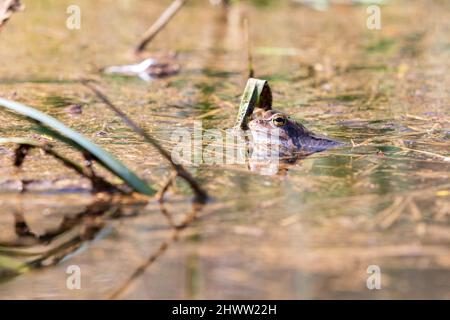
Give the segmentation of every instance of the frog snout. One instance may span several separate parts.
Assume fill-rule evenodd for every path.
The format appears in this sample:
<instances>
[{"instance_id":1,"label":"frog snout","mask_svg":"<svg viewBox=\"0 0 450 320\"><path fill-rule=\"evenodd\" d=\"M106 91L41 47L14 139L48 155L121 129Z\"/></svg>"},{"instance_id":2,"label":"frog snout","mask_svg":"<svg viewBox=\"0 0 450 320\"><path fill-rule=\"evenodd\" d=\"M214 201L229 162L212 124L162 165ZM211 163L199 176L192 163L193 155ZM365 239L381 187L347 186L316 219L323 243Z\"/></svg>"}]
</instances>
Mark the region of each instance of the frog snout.
<instances>
[{"instance_id":1,"label":"frog snout","mask_svg":"<svg viewBox=\"0 0 450 320\"><path fill-rule=\"evenodd\" d=\"M248 124L249 128L252 129L256 129L261 128L264 124L264 120L258 119L254 119L256 120L251 120Z\"/></svg>"}]
</instances>

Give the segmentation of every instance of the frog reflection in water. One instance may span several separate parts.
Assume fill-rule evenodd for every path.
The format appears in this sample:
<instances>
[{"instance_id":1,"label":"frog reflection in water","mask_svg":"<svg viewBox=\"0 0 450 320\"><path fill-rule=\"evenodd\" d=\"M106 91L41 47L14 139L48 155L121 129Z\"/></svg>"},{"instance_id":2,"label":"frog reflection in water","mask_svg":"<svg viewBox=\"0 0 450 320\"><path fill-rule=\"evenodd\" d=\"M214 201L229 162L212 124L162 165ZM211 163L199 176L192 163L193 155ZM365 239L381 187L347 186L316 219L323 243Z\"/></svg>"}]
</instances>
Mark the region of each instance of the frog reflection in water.
<instances>
[{"instance_id":1,"label":"frog reflection in water","mask_svg":"<svg viewBox=\"0 0 450 320\"><path fill-rule=\"evenodd\" d=\"M343 143L324 137L315 134L309 131L301 124L291 119L283 113L273 110L268 110L258 109L251 115L251 120L248 124L252 138L252 152L250 160L250 169L257 171L270 170L266 173L271 174L278 172L278 165L283 164L292 163L299 159L314 153L323 151L330 148L342 146ZM275 166L277 171L273 172Z\"/></svg>"}]
</instances>

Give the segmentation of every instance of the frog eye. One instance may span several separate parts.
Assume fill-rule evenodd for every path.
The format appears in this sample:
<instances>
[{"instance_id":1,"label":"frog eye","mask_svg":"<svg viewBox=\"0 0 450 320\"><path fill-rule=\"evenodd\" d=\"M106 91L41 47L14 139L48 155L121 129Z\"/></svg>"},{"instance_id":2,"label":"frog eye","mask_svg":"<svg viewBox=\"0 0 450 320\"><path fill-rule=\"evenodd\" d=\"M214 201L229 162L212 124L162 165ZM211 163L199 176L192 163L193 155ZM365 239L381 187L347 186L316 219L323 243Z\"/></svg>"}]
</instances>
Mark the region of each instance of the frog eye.
<instances>
[{"instance_id":1,"label":"frog eye","mask_svg":"<svg viewBox=\"0 0 450 320\"><path fill-rule=\"evenodd\" d=\"M283 115L277 115L272 118L272 122L275 126L279 127L284 126L287 122L287 120L285 116Z\"/></svg>"}]
</instances>

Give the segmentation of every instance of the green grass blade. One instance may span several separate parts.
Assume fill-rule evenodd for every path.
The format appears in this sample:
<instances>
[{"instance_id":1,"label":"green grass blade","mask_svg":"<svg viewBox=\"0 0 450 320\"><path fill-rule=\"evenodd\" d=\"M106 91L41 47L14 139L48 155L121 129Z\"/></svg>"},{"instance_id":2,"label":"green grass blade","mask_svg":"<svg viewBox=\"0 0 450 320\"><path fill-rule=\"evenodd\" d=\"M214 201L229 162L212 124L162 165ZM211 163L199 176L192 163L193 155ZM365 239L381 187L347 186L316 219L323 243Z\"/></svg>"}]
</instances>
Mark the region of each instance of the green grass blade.
<instances>
[{"instance_id":1,"label":"green grass blade","mask_svg":"<svg viewBox=\"0 0 450 320\"><path fill-rule=\"evenodd\" d=\"M155 192L149 185L138 177L130 170L126 167L112 155L90 141L79 133L69 128L56 119L46 114L35 109L16 102L1 98L0 99L0 105L11 111L13 111L24 116L28 119L40 122L43 125L58 132L64 137L72 141L86 151L91 154L107 169L115 175L119 177L137 192L148 195L154 194ZM66 143L68 141L61 141Z\"/></svg>"},{"instance_id":2,"label":"green grass blade","mask_svg":"<svg viewBox=\"0 0 450 320\"><path fill-rule=\"evenodd\" d=\"M250 117L256 107L261 108L267 110L271 109L272 105L272 94L269 86L267 81L253 78L249 78L245 88L244 93L241 100L236 122L234 127L237 129L241 129L246 130L249 117Z\"/></svg>"}]
</instances>

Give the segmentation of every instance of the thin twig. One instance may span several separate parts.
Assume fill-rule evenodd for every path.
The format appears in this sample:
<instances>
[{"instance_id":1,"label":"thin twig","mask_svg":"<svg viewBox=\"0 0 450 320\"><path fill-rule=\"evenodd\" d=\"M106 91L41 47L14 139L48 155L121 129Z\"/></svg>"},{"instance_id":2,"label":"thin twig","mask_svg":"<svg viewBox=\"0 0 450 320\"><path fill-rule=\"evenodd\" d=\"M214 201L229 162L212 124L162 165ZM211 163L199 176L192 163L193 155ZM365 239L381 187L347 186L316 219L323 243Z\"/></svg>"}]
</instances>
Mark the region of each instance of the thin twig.
<instances>
[{"instance_id":1,"label":"thin twig","mask_svg":"<svg viewBox=\"0 0 450 320\"><path fill-rule=\"evenodd\" d=\"M164 199L164 195L173 184L177 176L177 172L173 172L166 182L165 182L163 186L156 196L156 197L160 203L162 203Z\"/></svg>"},{"instance_id":2,"label":"thin twig","mask_svg":"<svg viewBox=\"0 0 450 320\"><path fill-rule=\"evenodd\" d=\"M20 167L25 159L26 153L24 150L28 150L30 148L37 148L43 150L46 154L51 156L62 163L65 166L73 170L83 177L88 179L91 181L93 189L96 191L110 190L114 190L123 193L123 191L118 188L101 177L94 174L92 170L88 170L87 168L82 166L75 162L56 152L50 144L43 144L22 141L12 141L20 146L16 149L16 155L14 165Z\"/></svg>"},{"instance_id":3,"label":"thin twig","mask_svg":"<svg viewBox=\"0 0 450 320\"><path fill-rule=\"evenodd\" d=\"M176 171L178 176L182 178L190 185L194 192L196 196L196 201L203 203L207 202L208 197L207 193L200 186L187 170L183 169L185 168L179 164L176 164L172 159L169 153L157 142L157 140L150 136L144 129L139 126L132 120L123 112L114 105L112 103L102 92L93 85L88 82L84 80L80 82L92 91L100 100L120 117L130 127L138 134L143 137L146 141L153 145L167 161L171 164L172 168Z\"/></svg>"},{"instance_id":4,"label":"thin twig","mask_svg":"<svg viewBox=\"0 0 450 320\"><path fill-rule=\"evenodd\" d=\"M248 77L250 78L254 78L253 58L252 54L250 38L249 24L249 22L247 16L244 20L244 30L245 38L247 49L248 70Z\"/></svg>"},{"instance_id":5,"label":"thin twig","mask_svg":"<svg viewBox=\"0 0 450 320\"><path fill-rule=\"evenodd\" d=\"M135 49L135 53L138 54L142 52L145 48L148 43L161 31L164 27L175 15L188 0L175 0L161 15L153 24L144 34L141 40Z\"/></svg>"},{"instance_id":6,"label":"thin twig","mask_svg":"<svg viewBox=\"0 0 450 320\"><path fill-rule=\"evenodd\" d=\"M423 150L413 149L401 146L398 146L398 148L410 152L414 152L423 154L439 159L443 161L449 162L450 161L450 157L441 155L436 153L425 151Z\"/></svg>"}]
</instances>

